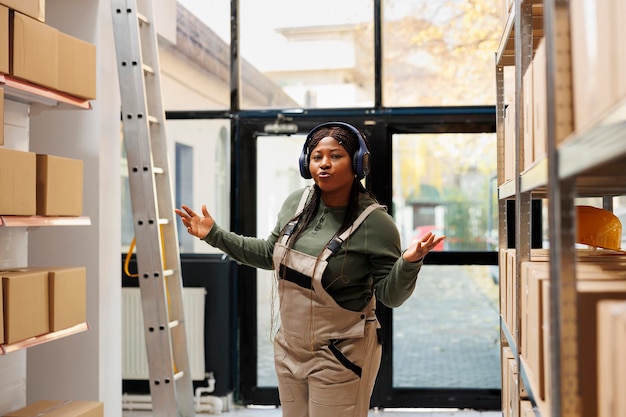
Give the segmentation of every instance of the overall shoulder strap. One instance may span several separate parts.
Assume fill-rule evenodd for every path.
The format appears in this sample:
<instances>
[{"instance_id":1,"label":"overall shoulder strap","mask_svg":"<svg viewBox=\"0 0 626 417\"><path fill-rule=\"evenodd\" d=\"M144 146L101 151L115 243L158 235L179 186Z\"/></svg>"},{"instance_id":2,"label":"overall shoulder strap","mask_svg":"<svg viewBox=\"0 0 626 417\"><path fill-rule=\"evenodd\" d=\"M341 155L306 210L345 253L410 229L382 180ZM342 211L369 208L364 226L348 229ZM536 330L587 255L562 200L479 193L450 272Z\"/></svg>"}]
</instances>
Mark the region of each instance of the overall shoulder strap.
<instances>
[{"instance_id":1,"label":"overall shoulder strap","mask_svg":"<svg viewBox=\"0 0 626 417\"><path fill-rule=\"evenodd\" d=\"M328 259L332 255L341 247L344 241L348 239L353 232L357 230L364 220L375 210L381 208L385 208L385 206L377 203L372 203L362 212L348 229L344 231L341 235L336 237L331 240L324 250L320 258L324 260Z\"/></svg>"},{"instance_id":2,"label":"overall shoulder strap","mask_svg":"<svg viewBox=\"0 0 626 417\"><path fill-rule=\"evenodd\" d=\"M295 213L294 216L295 217L299 215L303 209L309 197L313 192L313 186L309 186L304 189L304 190Z\"/></svg>"},{"instance_id":3,"label":"overall shoulder strap","mask_svg":"<svg viewBox=\"0 0 626 417\"><path fill-rule=\"evenodd\" d=\"M313 187L306 187L302 195L292 220L288 222L282 234L280 239L281 243L285 244L295 228L297 221L295 219L302 211L309 197L313 191Z\"/></svg>"}]
</instances>

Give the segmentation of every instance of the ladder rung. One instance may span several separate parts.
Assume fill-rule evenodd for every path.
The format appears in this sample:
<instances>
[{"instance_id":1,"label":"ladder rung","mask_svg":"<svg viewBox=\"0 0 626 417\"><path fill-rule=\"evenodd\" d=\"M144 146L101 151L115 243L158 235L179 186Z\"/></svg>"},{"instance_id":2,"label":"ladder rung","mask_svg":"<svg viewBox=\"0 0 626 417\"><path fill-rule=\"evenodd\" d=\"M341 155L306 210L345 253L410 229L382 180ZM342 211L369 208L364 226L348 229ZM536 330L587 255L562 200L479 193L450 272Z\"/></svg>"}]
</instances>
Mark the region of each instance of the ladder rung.
<instances>
[{"instance_id":1,"label":"ladder rung","mask_svg":"<svg viewBox=\"0 0 626 417\"><path fill-rule=\"evenodd\" d=\"M157 222L160 228L175 227L174 208L172 204L169 178L155 174L169 176L170 171L167 166L167 145L165 127L165 114L162 109L162 102L159 61L157 56L148 56L153 53L158 53L157 30L158 23L154 18L153 5L161 2L157 0L114 0L112 5L115 18L113 22L118 65L123 66L127 64L129 52L141 51L132 63L132 71L119 71L120 96L124 113L128 111L125 106L135 109L130 116L139 118L145 134L137 135L135 123L124 123L124 137L137 137L137 146L129 146L130 141L124 141L131 173L141 173L146 181L130 181L130 194L144 200L140 205L149 213L163 212L165 219L150 216L150 226ZM181 291L167 292L167 305L162 307L162 297L146 296L142 287L141 306L171 314L168 318L159 322L159 329L166 330L161 326L168 326L173 332L165 331L163 335L170 339L170 349L160 343L147 343L148 366L152 375L165 375L157 380L159 387L150 383L151 400L155 417L169 416L194 417L194 395L188 360L187 344ZM152 241L146 236L137 236L137 248L151 253L153 260L160 260L158 272L154 276L161 274L164 279L157 282L165 292L173 285L182 285L181 269L175 233L166 233L162 230L158 239ZM143 221L143 210L133 210L133 221ZM153 156L147 164L141 157L143 148ZM154 286L154 280L141 280L142 285ZM136 83L136 78L142 78L143 86ZM151 334L145 334L146 342L151 341ZM143 239L147 240L149 247L143 248ZM171 382L176 382L176 387L167 384ZM116 3L125 3L126 7L121 6ZM126 16L122 16L122 10L126 11Z\"/></svg>"},{"instance_id":2,"label":"ladder rung","mask_svg":"<svg viewBox=\"0 0 626 417\"><path fill-rule=\"evenodd\" d=\"M149 74L154 75L154 71L153 67L143 63L142 68L144 72Z\"/></svg>"},{"instance_id":3,"label":"ladder rung","mask_svg":"<svg viewBox=\"0 0 626 417\"><path fill-rule=\"evenodd\" d=\"M150 23L146 16L138 12L137 15L138 20L140 23L149 25Z\"/></svg>"}]
</instances>

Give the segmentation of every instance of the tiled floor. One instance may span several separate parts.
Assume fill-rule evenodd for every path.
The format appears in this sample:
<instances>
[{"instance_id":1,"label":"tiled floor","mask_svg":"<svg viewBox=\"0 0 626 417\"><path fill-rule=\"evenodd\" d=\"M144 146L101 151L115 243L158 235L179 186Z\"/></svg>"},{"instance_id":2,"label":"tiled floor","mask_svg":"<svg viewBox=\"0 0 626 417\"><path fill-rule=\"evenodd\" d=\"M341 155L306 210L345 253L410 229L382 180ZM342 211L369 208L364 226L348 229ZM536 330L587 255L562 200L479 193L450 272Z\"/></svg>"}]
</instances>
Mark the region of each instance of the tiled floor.
<instances>
[{"instance_id":1,"label":"tiled floor","mask_svg":"<svg viewBox=\"0 0 626 417\"><path fill-rule=\"evenodd\" d=\"M384 410L370 410L368 417L502 417L501 411L488 411L466 410L444 409L386 409ZM237 409L227 413L224 415L233 416L266 417L281 417L280 409L272 408L274 409Z\"/></svg>"},{"instance_id":2,"label":"tiled floor","mask_svg":"<svg viewBox=\"0 0 626 417\"><path fill-rule=\"evenodd\" d=\"M384 410L370 410L368 417L502 417L502 411L488 411L468 410L446 409L386 409ZM221 415L229 417L281 417L281 409L272 407L262 407L242 408L236 407L231 410L222 413ZM124 411L123 417L151 417L152 413L148 411ZM201 413L197 413L198 417L204 416L208 417L215 414Z\"/></svg>"}]
</instances>

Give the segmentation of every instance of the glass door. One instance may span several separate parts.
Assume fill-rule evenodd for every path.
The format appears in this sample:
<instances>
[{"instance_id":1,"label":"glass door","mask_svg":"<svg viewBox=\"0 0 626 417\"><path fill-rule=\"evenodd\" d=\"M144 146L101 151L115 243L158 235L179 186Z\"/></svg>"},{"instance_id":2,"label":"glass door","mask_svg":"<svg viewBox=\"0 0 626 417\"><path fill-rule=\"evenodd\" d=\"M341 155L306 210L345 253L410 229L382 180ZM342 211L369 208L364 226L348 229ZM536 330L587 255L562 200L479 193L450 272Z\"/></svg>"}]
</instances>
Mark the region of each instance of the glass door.
<instances>
[{"instance_id":1,"label":"glass door","mask_svg":"<svg viewBox=\"0 0 626 417\"><path fill-rule=\"evenodd\" d=\"M486 252L493 252L497 244L497 201L490 185L496 173L496 149L494 133L448 133L444 134L392 134L392 182L393 216L399 229L404 247L428 231L446 235L447 239L429 255L419 275L414 293L403 305L390 311L382 309L385 331L391 346L387 347L377 387L377 402L384 406L431 407L458 407L497 408L500 404L500 347L498 273L496 265L484 265Z\"/></svg>"},{"instance_id":2,"label":"glass door","mask_svg":"<svg viewBox=\"0 0 626 417\"><path fill-rule=\"evenodd\" d=\"M421 271L414 294L403 306L393 309L378 306L385 339L383 362L372 401L372 406L391 407L499 408L500 404L500 346L497 265L489 265L496 257L497 202L491 182L496 171L495 135L491 133L448 133L444 134L397 134L391 136L391 165L392 203L390 209L401 235L403 248L428 230L448 236L445 243L428 256L428 261ZM259 237L267 236L273 228L282 202L286 195L310 183L300 177L297 165L305 135L286 136L257 136L255 166L256 180L256 230ZM254 403L278 404L273 358L272 338L279 326L276 289L271 271L256 270L255 346L242 346L241 356L248 356L252 348L256 350Z\"/></svg>"},{"instance_id":3,"label":"glass door","mask_svg":"<svg viewBox=\"0 0 626 417\"><path fill-rule=\"evenodd\" d=\"M274 228L282 203L289 194L308 185L311 181L304 180L300 175L298 167L298 160L306 135L294 135L292 136L257 136L257 166L256 170L257 202L257 237L266 237ZM274 368L273 343L273 337L280 324L278 314L278 301L273 271L257 269L257 310L257 387L277 387L277 380Z\"/></svg>"}]
</instances>

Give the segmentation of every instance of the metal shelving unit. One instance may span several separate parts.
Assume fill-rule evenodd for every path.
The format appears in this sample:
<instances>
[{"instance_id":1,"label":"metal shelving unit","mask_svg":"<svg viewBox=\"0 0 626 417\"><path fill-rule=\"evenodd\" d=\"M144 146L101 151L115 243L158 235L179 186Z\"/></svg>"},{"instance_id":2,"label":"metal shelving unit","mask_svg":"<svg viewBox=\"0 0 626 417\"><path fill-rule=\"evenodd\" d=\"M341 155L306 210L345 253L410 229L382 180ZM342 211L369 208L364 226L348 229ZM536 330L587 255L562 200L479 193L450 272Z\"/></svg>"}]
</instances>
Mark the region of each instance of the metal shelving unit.
<instances>
[{"instance_id":1,"label":"metal shelving unit","mask_svg":"<svg viewBox=\"0 0 626 417\"><path fill-rule=\"evenodd\" d=\"M0 74L0 85L4 90L6 98L16 101L28 104L43 104L47 108L70 109L91 109L91 105L90 101L36 85L13 77L6 74Z\"/></svg>"},{"instance_id":2,"label":"metal shelving unit","mask_svg":"<svg viewBox=\"0 0 626 417\"><path fill-rule=\"evenodd\" d=\"M0 344L0 355L5 355L20 350L25 349L45 343L60 339L66 337L86 331L89 329L89 324L85 322L59 331L47 333L42 335L11 344Z\"/></svg>"},{"instance_id":3,"label":"metal shelving unit","mask_svg":"<svg viewBox=\"0 0 626 417\"><path fill-rule=\"evenodd\" d=\"M515 220L517 272L514 285L520 295L520 265L530 259L530 202L532 198L546 199L548 204L548 221L550 233L550 323L552 336L549 362L551 381L549 416L581 417L581 397L579 392L577 295L575 233L575 198L580 197L611 197L626 194L626 173L623 168L626 163L626 99L621 100L599 117L593 125L583 131L574 132L570 34L570 5L568 0L516 0L508 18L496 57L498 159L500 230L500 249L507 248L507 215L512 214L506 202L515 200ZM523 74L533 56L533 46L538 36L543 37L546 46L547 102L547 155L523 171L524 113L520 110L523 103ZM515 178L504 182L504 68L508 66L515 66L516 131L515 146ZM535 403L535 397L526 379L526 365L519 355L520 306L518 297L515 307L517 311L517 327L513 333L502 319L502 341L512 347L518 366L518 385L526 390L523 394ZM541 411L535 406L535 415L542 416Z\"/></svg>"},{"instance_id":4,"label":"metal shelving unit","mask_svg":"<svg viewBox=\"0 0 626 417\"><path fill-rule=\"evenodd\" d=\"M568 2L516 0L510 13L496 58L496 68L498 95L499 149L499 164L504 165L504 66L515 66L515 168L513 180L504 181L504 167L499 168L500 248L507 248L507 214L507 201L513 199L515 203L515 227L516 275L513 283L517 297L513 308L517 309L515 328L512 333L502 320L503 342L511 346L516 358L520 391L520 397L530 399L535 407L535 414L542 415L536 405L536 398L526 377L527 366L518 353L517 344L520 339L521 319L519 296L521 289L520 271L523 263L530 260L531 202L533 198L547 198L550 233L550 293L552 311L550 317L554 336L550 361L552 377L551 396L551 416L578 416L580 411L577 387L576 290L574 263L574 199L577 182L573 177L566 178L560 174L564 167L570 166L565 160L559 167L559 151L556 144L572 133L571 78L569 40ZM546 44L547 80L547 155L524 171L524 99L523 76L532 61L537 40L543 37Z\"/></svg>"},{"instance_id":5,"label":"metal shelving unit","mask_svg":"<svg viewBox=\"0 0 626 417\"><path fill-rule=\"evenodd\" d=\"M91 101L69 95L15 78L7 74L0 74L0 86L4 91L4 100L39 106L41 110L51 109L58 110L91 110ZM87 226L92 224L88 216L41 216L37 215L29 216L5 215L0 214L0 228L25 228L32 229L51 226ZM48 333L11 344L0 344L0 355L4 355L87 331L89 327L88 323L84 322L63 330Z\"/></svg>"}]
</instances>

